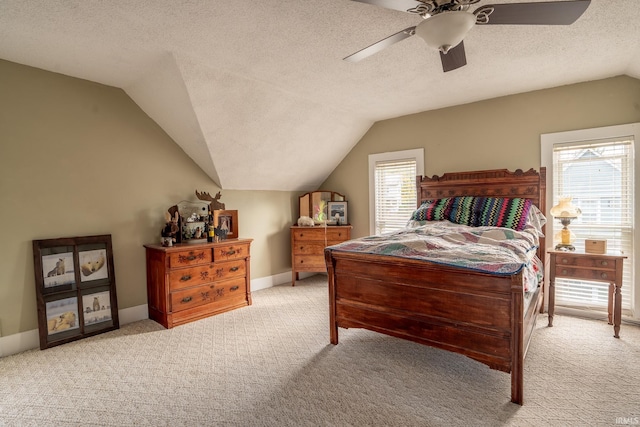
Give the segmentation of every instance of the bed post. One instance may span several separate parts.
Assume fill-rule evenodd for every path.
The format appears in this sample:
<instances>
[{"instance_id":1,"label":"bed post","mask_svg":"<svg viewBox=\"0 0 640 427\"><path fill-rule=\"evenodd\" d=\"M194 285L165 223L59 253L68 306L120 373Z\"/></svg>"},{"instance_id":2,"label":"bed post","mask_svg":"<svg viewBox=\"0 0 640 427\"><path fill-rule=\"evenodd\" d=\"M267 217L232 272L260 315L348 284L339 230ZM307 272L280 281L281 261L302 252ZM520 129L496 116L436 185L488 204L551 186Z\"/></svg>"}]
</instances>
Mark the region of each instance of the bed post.
<instances>
[{"instance_id":1,"label":"bed post","mask_svg":"<svg viewBox=\"0 0 640 427\"><path fill-rule=\"evenodd\" d=\"M330 340L331 344L338 345L338 329L336 315L336 300L335 277L334 273L335 267L335 262L331 255L331 251L325 251L325 262L327 267L328 279L328 289L330 314L330 319L329 323L330 327Z\"/></svg>"},{"instance_id":2,"label":"bed post","mask_svg":"<svg viewBox=\"0 0 640 427\"><path fill-rule=\"evenodd\" d=\"M511 317L512 321L511 356L511 401L523 406L523 385L524 345L523 310L524 296L522 272L520 273L511 277L511 305L512 313Z\"/></svg>"}]
</instances>

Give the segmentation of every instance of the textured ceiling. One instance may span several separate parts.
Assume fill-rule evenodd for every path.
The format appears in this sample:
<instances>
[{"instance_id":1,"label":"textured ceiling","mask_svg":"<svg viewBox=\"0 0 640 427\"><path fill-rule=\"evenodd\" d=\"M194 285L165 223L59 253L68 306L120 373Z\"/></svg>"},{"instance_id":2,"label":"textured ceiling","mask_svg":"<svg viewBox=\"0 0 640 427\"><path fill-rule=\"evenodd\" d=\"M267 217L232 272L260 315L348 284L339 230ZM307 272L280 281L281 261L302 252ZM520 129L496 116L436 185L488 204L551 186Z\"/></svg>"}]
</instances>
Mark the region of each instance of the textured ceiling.
<instances>
[{"instance_id":1,"label":"textured ceiling","mask_svg":"<svg viewBox=\"0 0 640 427\"><path fill-rule=\"evenodd\" d=\"M358 63L348 63L341 58L420 21L421 17L348 0L264 0L248 2L233 0L0 0L0 58L121 88L152 118L156 121L209 176L224 189L281 190L306 190L318 187L375 121L494 97L625 74L640 79L640 0L594 0L581 18L571 26L475 26L465 39L468 66L443 74L438 53L428 49L422 40L414 36ZM513 0L484 0L472 8L492 3L517 3Z\"/></svg>"}]
</instances>

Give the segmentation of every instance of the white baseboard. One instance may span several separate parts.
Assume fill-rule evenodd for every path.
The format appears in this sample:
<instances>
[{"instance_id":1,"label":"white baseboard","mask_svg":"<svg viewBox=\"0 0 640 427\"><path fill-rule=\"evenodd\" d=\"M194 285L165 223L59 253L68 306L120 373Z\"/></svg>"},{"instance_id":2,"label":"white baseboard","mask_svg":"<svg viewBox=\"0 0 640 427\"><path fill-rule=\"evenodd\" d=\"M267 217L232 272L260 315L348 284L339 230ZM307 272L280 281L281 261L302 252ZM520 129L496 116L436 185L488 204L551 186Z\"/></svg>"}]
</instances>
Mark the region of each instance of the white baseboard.
<instances>
[{"instance_id":1,"label":"white baseboard","mask_svg":"<svg viewBox=\"0 0 640 427\"><path fill-rule=\"evenodd\" d=\"M39 347L39 333L38 329L28 331L3 337L0 337L0 357L8 356L14 354L31 349Z\"/></svg>"},{"instance_id":2,"label":"white baseboard","mask_svg":"<svg viewBox=\"0 0 640 427\"><path fill-rule=\"evenodd\" d=\"M148 319L148 307L147 303L142 305L136 306L124 309L118 311L119 321L120 325L123 325L135 322L141 320Z\"/></svg>"},{"instance_id":3,"label":"white baseboard","mask_svg":"<svg viewBox=\"0 0 640 427\"><path fill-rule=\"evenodd\" d=\"M291 281L291 271L283 273L256 279L251 279L251 290L252 292L282 284L286 283Z\"/></svg>"},{"instance_id":4,"label":"white baseboard","mask_svg":"<svg viewBox=\"0 0 640 427\"><path fill-rule=\"evenodd\" d=\"M8 356L39 347L39 334L38 329L27 331L3 337L0 337L0 357ZM121 326L148 318L148 304L141 305L118 310L119 322ZM251 290L252 292L278 285L291 282L291 272L286 272L275 275L251 280ZM300 273L301 279L304 273ZM308 275L309 277L315 273Z\"/></svg>"}]
</instances>

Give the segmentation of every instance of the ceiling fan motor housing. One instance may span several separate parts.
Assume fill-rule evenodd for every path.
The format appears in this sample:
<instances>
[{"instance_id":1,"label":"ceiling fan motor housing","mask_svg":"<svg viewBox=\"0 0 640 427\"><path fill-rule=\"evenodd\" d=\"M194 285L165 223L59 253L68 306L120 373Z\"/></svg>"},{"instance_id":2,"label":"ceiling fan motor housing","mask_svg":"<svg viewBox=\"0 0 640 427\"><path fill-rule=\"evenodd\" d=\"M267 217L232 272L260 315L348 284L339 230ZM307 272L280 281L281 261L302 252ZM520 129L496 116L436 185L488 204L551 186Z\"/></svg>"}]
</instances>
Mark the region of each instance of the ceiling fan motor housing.
<instances>
[{"instance_id":1,"label":"ceiling fan motor housing","mask_svg":"<svg viewBox=\"0 0 640 427\"><path fill-rule=\"evenodd\" d=\"M446 11L427 18L418 25L415 30L415 34L422 38L426 43L430 47L445 53L462 42L467 33L476 24L476 18L474 14L463 11Z\"/></svg>"}]
</instances>

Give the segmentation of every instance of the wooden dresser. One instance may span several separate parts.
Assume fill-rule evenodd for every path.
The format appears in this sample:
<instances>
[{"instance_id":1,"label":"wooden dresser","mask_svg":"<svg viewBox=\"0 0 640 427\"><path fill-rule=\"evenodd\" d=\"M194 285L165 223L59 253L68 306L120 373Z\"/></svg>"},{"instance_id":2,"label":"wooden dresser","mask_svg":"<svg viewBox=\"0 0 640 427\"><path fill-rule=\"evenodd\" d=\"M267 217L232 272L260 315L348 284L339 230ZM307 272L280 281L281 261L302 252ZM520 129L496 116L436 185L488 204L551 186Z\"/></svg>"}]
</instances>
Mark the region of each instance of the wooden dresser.
<instances>
[{"instance_id":1,"label":"wooden dresser","mask_svg":"<svg viewBox=\"0 0 640 427\"><path fill-rule=\"evenodd\" d=\"M352 225L344 226L323 226L309 227L291 226L291 233L292 263L292 286L295 286L296 280L299 280L299 272L326 272L326 265L324 255L324 251L325 247L343 242L350 239Z\"/></svg>"},{"instance_id":2,"label":"wooden dresser","mask_svg":"<svg viewBox=\"0 0 640 427\"><path fill-rule=\"evenodd\" d=\"M158 245L145 245L146 251L147 286L149 318L169 328L241 307L251 305L250 278L250 245L253 239L232 239L214 243L180 244L169 247Z\"/></svg>"}]
</instances>

